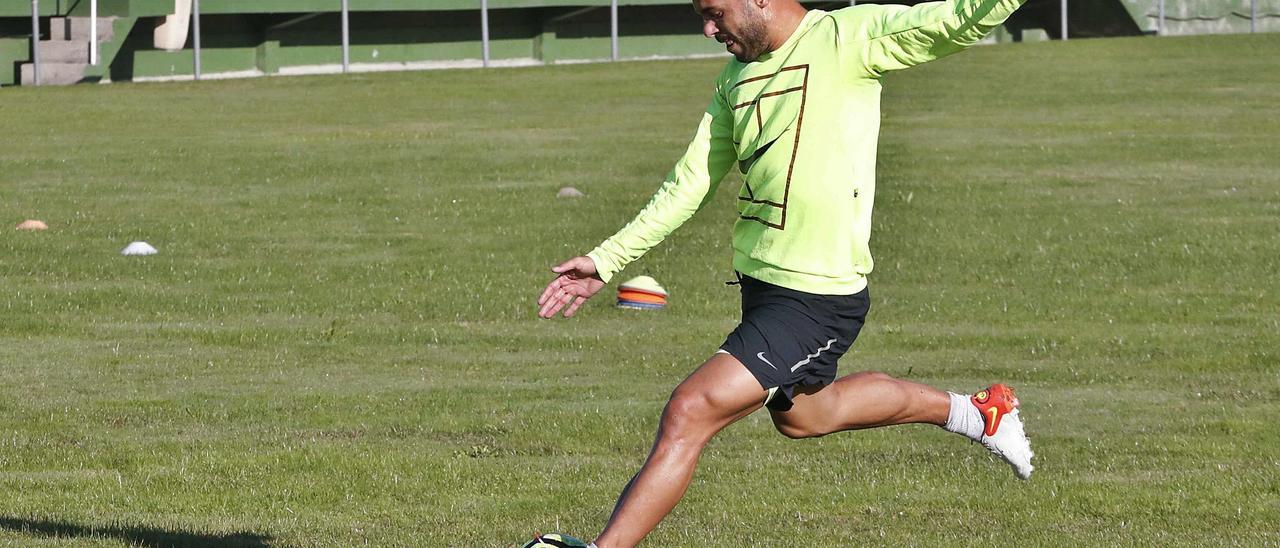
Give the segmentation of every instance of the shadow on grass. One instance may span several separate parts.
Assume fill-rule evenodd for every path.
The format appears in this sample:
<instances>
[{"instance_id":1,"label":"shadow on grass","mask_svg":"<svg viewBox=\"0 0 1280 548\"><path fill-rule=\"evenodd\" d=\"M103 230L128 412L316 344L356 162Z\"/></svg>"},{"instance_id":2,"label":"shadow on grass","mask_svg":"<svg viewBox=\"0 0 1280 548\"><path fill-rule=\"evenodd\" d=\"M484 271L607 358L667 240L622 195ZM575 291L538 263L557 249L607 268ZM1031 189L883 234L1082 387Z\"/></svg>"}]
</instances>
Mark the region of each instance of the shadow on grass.
<instances>
[{"instance_id":1,"label":"shadow on grass","mask_svg":"<svg viewBox=\"0 0 1280 548\"><path fill-rule=\"evenodd\" d=\"M32 520L9 517L0 517L0 528L29 535L59 538L90 537L110 537L119 539L131 545L152 548L202 547L215 548L268 548L271 537L247 532L220 534L206 534L167 530L145 527L89 526L57 521Z\"/></svg>"}]
</instances>

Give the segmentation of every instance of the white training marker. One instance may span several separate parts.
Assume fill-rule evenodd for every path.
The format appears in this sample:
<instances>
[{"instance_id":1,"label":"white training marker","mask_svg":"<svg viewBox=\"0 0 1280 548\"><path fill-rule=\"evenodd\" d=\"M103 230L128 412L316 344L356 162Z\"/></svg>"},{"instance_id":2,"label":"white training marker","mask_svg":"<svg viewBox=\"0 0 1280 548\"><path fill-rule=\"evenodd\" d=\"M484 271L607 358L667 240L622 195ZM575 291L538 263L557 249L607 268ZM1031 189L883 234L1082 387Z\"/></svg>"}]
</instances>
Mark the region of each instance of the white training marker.
<instances>
[{"instance_id":1,"label":"white training marker","mask_svg":"<svg viewBox=\"0 0 1280 548\"><path fill-rule=\"evenodd\" d=\"M585 194L579 190L573 187L564 187L559 190L557 194L557 198L577 198L584 197Z\"/></svg>"},{"instance_id":2,"label":"white training marker","mask_svg":"<svg viewBox=\"0 0 1280 548\"><path fill-rule=\"evenodd\" d=\"M136 241L131 243L122 250L120 254L127 256L138 256L153 255L158 252L156 248L143 241Z\"/></svg>"},{"instance_id":3,"label":"white training marker","mask_svg":"<svg viewBox=\"0 0 1280 548\"><path fill-rule=\"evenodd\" d=\"M15 228L18 230L25 230L30 231L45 230L48 228L47 224L39 220L29 219L18 224Z\"/></svg>"}]
</instances>

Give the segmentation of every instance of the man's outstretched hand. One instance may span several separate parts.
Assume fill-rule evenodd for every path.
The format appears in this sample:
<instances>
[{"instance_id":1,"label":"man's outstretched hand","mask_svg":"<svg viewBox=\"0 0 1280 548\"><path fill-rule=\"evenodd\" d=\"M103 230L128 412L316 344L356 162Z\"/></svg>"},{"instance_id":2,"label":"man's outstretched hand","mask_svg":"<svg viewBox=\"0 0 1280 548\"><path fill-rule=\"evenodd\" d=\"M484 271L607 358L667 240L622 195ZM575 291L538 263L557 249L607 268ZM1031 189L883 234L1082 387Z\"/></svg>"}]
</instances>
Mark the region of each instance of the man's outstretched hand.
<instances>
[{"instance_id":1,"label":"man's outstretched hand","mask_svg":"<svg viewBox=\"0 0 1280 548\"><path fill-rule=\"evenodd\" d=\"M558 276L548 284L537 301L540 306L539 316L543 318L551 318L564 308L564 317L572 317L581 305L604 287L605 283L599 278L593 261L589 257L578 256L551 268Z\"/></svg>"}]
</instances>

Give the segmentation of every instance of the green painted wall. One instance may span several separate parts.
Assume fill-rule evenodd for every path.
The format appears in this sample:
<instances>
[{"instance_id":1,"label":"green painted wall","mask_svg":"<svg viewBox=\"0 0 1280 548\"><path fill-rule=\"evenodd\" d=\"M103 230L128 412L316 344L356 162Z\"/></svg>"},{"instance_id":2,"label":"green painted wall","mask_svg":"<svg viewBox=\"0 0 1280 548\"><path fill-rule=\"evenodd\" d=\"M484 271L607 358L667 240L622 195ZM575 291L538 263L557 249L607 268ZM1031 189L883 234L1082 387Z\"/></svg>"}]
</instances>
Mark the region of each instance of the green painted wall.
<instances>
[{"instance_id":1,"label":"green painted wall","mask_svg":"<svg viewBox=\"0 0 1280 548\"><path fill-rule=\"evenodd\" d=\"M699 20L692 10L683 6L678 8L637 7L626 9L619 23L619 48L621 57L642 57L702 54L724 54L723 46L701 35ZM541 58L547 61L570 59L602 59L610 57L611 49L609 34L610 22L608 9L598 9L546 26L547 35L541 47Z\"/></svg>"},{"instance_id":2,"label":"green painted wall","mask_svg":"<svg viewBox=\"0 0 1280 548\"><path fill-rule=\"evenodd\" d=\"M162 77L173 76L188 76L193 74L194 56L192 50L173 52L151 50L132 52L134 76ZM256 65L256 47L238 47L236 48L222 48L202 51L202 71L207 74L253 70Z\"/></svg>"},{"instance_id":3,"label":"green painted wall","mask_svg":"<svg viewBox=\"0 0 1280 548\"><path fill-rule=\"evenodd\" d=\"M31 13L31 5L29 1L17 0L2 0L0 3L0 17L16 17L21 16L30 17ZM49 16L65 14L69 7L68 3L64 1L52 0L43 0L40 5L40 16Z\"/></svg>"},{"instance_id":4,"label":"green painted wall","mask_svg":"<svg viewBox=\"0 0 1280 548\"><path fill-rule=\"evenodd\" d=\"M0 38L0 60L15 59L25 59L29 56L30 39L15 37L13 38ZM0 69L0 86L14 85L17 81L17 64L9 62L5 64L2 71Z\"/></svg>"}]
</instances>

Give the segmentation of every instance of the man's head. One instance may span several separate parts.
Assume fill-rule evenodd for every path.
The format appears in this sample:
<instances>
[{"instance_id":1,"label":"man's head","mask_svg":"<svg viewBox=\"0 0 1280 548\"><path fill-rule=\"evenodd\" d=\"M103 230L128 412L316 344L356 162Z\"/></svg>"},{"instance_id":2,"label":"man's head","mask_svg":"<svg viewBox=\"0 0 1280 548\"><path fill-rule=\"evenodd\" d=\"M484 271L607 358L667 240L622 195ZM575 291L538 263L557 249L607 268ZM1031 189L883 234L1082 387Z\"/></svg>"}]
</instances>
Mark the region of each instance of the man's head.
<instances>
[{"instance_id":1,"label":"man's head","mask_svg":"<svg viewBox=\"0 0 1280 548\"><path fill-rule=\"evenodd\" d=\"M780 45L795 28L794 24L778 24L785 20L792 23L792 16L803 16L804 10L795 0L693 0L694 8L702 18L704 35L726 45L727 50L743 63L751 62ZM793 21L798 25L798 18ZM786 33L779 37L780 32Z\"/></svg>"}]
</instances>

